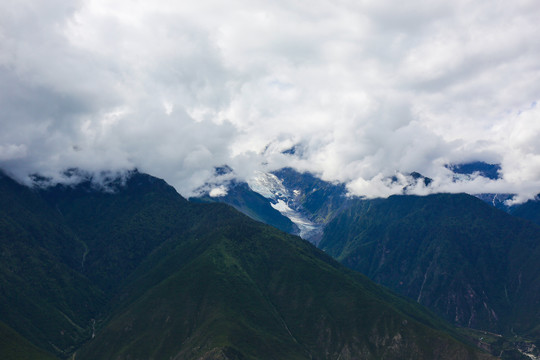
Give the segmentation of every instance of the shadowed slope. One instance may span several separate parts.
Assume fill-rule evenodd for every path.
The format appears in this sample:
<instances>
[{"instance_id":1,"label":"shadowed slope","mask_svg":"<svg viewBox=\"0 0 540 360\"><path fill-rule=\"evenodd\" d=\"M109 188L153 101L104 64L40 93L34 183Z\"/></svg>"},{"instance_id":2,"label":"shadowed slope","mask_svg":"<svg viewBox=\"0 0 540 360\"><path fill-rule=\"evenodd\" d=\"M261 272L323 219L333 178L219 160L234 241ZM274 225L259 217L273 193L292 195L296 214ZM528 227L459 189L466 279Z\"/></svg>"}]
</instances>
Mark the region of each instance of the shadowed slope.
<instances>
[{"instance_id":1,"label":"shadowed slope","mask_svg":"<svg viewBox=\"0 0 540 360\"><path fill-rule=\"evenodd\" d=\"M253 221L225 206L216 204L193 207L194 215L198 219L183 236L169 240L156 249L131 277L114 304L115 314L108 325L87 346L77 353L77 358L129 359L164 358L187 359L203 358L258 359L343 359L374 358L459 359L476 358L478 354L450 337L446 326L414 304L390 294L361 276L344 268L308 243Z\"/></svg>"},{"instance_id":2,"label":"shadowed slope","mask_svg":"<svg viewBox=\"0 0 540 360\"><path fill-rule=\"evenodd\" d=\"M4 360L57 360L57 358L37 348L24 338L12 329L0 321L0 358Z\"/></svg>"},{"instance_id":3,"label":"shadowed slope","mask_svg":"<svg viewBox=\"0 0 540 360\"><path fill-rule=\"evenodd\" d=\"M65 357L84 340L92 339L75 354L77 359L200 359L339 359L371 358L468 359L486 356L456 340L452 329L414 303L391 294L359 274L345 268L305 241L254 221L223 204L191 204L161 180L134 171L125 181L112 182L105 192L88 182L72 187L58 187L38 192L23 187L2 177L2 245L4 260L0 266L2 320L32 342Z\"/></svg>"},{"instance_id":4,"label":"shadowed slope","mask_svg":"<svg viewBox=\"0 0 540 360\"><path fill-rule=\"evenodd\" d=\"M465 194L440 194L425 197L409 196L394 196L389 198L358 202L328 225L320 247L348 266L364 273L374 280L429 307L449 320L464 326L486 329L496 332L511 333L512 327L516 332L527 333L540 323L539 303L540 297L540 268L537 261L540 250L540 229L528 222L513 217L484 203L480 200Z\"/></svg>"},{"instance_id":5,"label":"shadowed slope","mask_svg":"<svg viewBox=\"0 0 540 360\"><path fill-rule=\"evenodd\" d=\"M105 296L92 282L73 268L79 266L84 252L84 245L63 221L60 215L52 209L33 191L0 174L0 321L4 322L36 345L56 354L68 354L83 341L90 337L92 320L98 315L99 309L105 304Z\"/></svg>"}]
</instances>

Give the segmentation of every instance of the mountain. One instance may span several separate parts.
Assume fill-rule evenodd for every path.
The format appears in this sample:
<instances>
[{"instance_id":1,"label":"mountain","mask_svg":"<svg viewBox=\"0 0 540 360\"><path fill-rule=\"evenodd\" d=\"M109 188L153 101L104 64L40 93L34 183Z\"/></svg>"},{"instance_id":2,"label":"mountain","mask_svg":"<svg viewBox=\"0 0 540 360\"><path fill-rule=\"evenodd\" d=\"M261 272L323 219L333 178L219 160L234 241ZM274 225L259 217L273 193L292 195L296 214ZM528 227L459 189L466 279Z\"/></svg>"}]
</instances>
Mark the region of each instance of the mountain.
<instances>
[{"instance_id":1,"label":"mountain","mask_svg":"<svg viewBox=\"0 0 540 360\"><path fill-rule=\"evenodd\" d=\"M49 354L33 345L26 339L8 326L0 322L0 355L3 360L59 360L51 354Z\"/></svg>"},{"instance_id":2,"label":"mountain","mask_svg":"<svg viewBox=\"0 0 540 360\"><path fill-rule=\"evenodd\" d=\"M475 358L475 353L436 329L446 328L423 310L375 285L362 276L347 270L308 243L251 220L227 207L213 205L196 208L198 222L183 236L168 240L144 262L128 281L115 306L120 309L105 328L77 354L77 359L109 358L156 359L227 358L233 359L384 358Z\"/></svg>"},{"instance_id":3,"label":"mountain","mask_svg":"<svg viewBox=\"0 0 540 360\"><path fill-rule=\"evenodd\" d=\"M476 197L482 200L488 204L496 208L506 212L512 214L512 210L517 206L515 205L513 206L508 204L507 202L513 199L515 195L513 194L486 193L480 194L472 194Z\"/></svg>"},{"instance_id":4,"label":"mountain","mask_svg":"<svg viewBox=\"0 0 540 360\"><path fill-rule=\"evenodd\" d=\"M308 218L316 224L323 225L327 223L339 210L346 206L347 202L347 191L345 185L341 183L334 184L320 179L308 172L300 173L291 168L284 168L274 173L293 196L292 200L295 207L306 213Z\"/></svg>"},{"instance_id":5,"label":"mountain","mask_svg":"<svg viewBox=\"0 0 540 360\"><path fill-rule=\"evenodd\" d=\"M201 196L189 200L199 202L220 202L228 204L254 219L276 227L289 233L299 235L303 238L315 244L321 239L323 226L339 211L347 205L346 189L344 184L334 184L320 179L309 173L300 173L291 168L284 168L272 173L258 172L246 182L233 181L226 184L228 190L226 195L216 196L210 196L209 191L203 192Z\"/></svg>"},{"instance_id":6,"label":"mountain","mask_svg":"<svg viewBox=\"0 0 540 360\"><path fill-rule=\"evenodd\" d=\"M0 257L0 319L34 344L61 357L68 355L93 336L102 319L108 312L108 305L121 284L149 253L167 238L181 231L187 218L181 209L188 210L184 205L189 203L177 194L175 190L163 181L134 171L125 179L115 179L102 188L89 179L72 186L59 186L43 189L31 189L17 183L5 175L0 176Z\"/></svg>"},{"instance_id":7,"label":"mountain","mask_svg":"<svg viewBox=\"0 0 540 360\"><path fill-rule=\"evenodd\" d=\"M230 176L234 176L234 170L229 167L216 168L216 175L227 175L226 180L221 185L228 190L226 195L222 194L210 196L210 188L202 189L199 196L189 199L196 202L220 202L229 204L254 219L271 225L289 233L296 234L316 245L320 241L325 226L334 216L347 207L351 199L356 198L348 196L345 184L325 182L309 172L301 173L291 168L285 168L269 173L258 172L246 182L230 180ZM515 216L524 218L540 224L540 211L537 198L524 204L510 205L509 201L514 198L516 194L504 193L477 193L472 195L497 208ZM457 181L478 176L493 180L501 179L501 165L479 161L450 165L445 166L454 173L454 179ZM417 172L387 178L392 184L402 184L402 195L410 195L418 186L429 188L433 180Z\"/></svg>"},{"instance_id":8,"label":"mountain","mask_svg":"<svg viewBox=\"0 0 540 360\"><path fill-rule=\"evenodd\" d=\"M470 175L477 174L480 176L490 179L495 180L500 178L501 165L497 164L491 164L481 161L473 161L473 162L457 164L450 165L446 166L456 174L465 175Z\"/></svg>"},{"instance_id":9,"label":"mountain","mask_svg":"<svg viewBox=\"0 0 540 360\"><path fill-rule=\"evenodd\" d=\"M289 233L296 234L317 245L321 239L324 228L336 215L348 207L351 200L355 201L359 197L349 196L344 183L333 183L325 181L308 172L301 173L291 168L284 168L270 173L258 172L246 182L227 179L220 185L228 190L226 195L222 194L210 196L211 188L201 189L201 195L189 199L198 202L221 202L231 205L240 211L256 220L266 223ZM500 178L500 165L477 161L468 163L448 165L448 169L453 171L457 180L474 176L480 176L495 180ZM398 175L386 179L393 184L402 186L402 195L411 195L418 187L429 188L433 180L417 172ZM511 194L481 193L472 195L497 208L512 214L514 207L507 204L515 195ZM229 167L217 168L216 174L234 176L234 170ZM534 214L528 216L540 216L540 212Z\"/></svg>"},{"instance_id":10,"label":"mountain","mask_svg":"<svg viewBox=\"0 0 540 360\"><path fill-rule=\"evenodd\" d=\"M103 187L90 180L76 185L31 190L2 175L0 179L2 260L0 267L0 321L35 345L65 358L74 352L77 359L175 358L180 359L244 359L287 358L294 359L411 358L469 359L490 357L461 342L462 337L452 328L415 303L395 295L373 283L363 276L344 267L307 242L252 220L224 204L197 204L186 201L162 180L134 171L124 178L112 180ZM2 345L0 356L11 351Z\"/></svg>"},{"instance_id":11,"label":"mountain","mask_svg":"<svg viewBox=\"0 0 540 360\"><path fill-rule=\"evenodd\" d=\"M188 222L191 215L188 201L179 195L172 186L160 179L134 171L124 179L115 179L100 189L89 179L74 186L59 185L41 190L40 195L56 213L61 215L62 219L85 245L85 251L79 258L78 270L90 279L107 294L113 294L118 287L146 256L168 238L181 232Z\"/></svg>"},{"instance_id":12,"label":"mountain","mask_svg":"<svg viewBox=\"0 0 540 360\"><path fill-rule=\"evenodd\" d=\"M481 161L475 161L466 163L447 165L447 168L453 171L455 180L469 179L474 176L480 176L492 180L497 180L502 178L501 172L502 168L499 164L492 164ZM470 194L497 208L506 212L511 213L515 206L507 204L508 202L514 198L516 194L504 193L480 193L476 194Z\"/></svg>"},{"instance_id":13,"label":"mountain","mask_svg":"<svg viewBox=\"0 0 540 360\"><path fill-rule=\"evenodd\" d=\"M209 193L204 193L200 196L190 198L190 201L197 202L221 202L232 206L241 212L247 215L253 219L270 225L288 233L299 235L300 231L297 225L287 217L281 214L277 209L273 207L271 202L266 198L260 194L252 190L247 183L234 181L229 184L227 194L219 196L210 196Z\"/></svg>"},{"instance_id":14,"label":"mountain","mask_svg":"<svg viewBox=\"0 0 540 360\"><path fill-rule=\"evenodd\" d=\"M431 285L444 288L438 281L429 282L429 275L423 283L427 268L425 264L417 266L414 273L415 278L408 283L400 281L399 287L383 277L374 277L374 271L359 266L349 258L347 251L357 246L356 238L362 237L362 246L366 246L362 255L369 258L373 249L367 245L369 236L377 242L386 226L402 227L401 238L425 236L417 233L417 227L423 226L422 209L425 205L422 201L413 201L416 197L403 197L411 200L410 207L400 210L400 218L411 218L407 227L399 225L391 210L369 215L378 219L380 228L376 232L370 227L372 223L359 222L358 226L353 226L350 216L357 220L364 215L358 208L387 202L381 199L367 200L346 196L345 185L325 182L308 173L299 173L292 169L286 168L269 174L259 174L249 181L249 189L260 194L284 215L292 219L300 214L317 231L301 233L302 237L323 248L342 262L369 275L376 281L391 287L395 290L418 301L420 288L424 285L423 295L419 298L423 304L434 309L451 321L466 327L477 327L506 334L511 337L510 344L500 338L493 340L497 345L490 347L493 352L512 359L511 352L517 353L516 358L521 358L516 348L531 354L535 353L515 340L512 326L516 325L527 338L538 339L538 315L529 318L529 314L536 314L538 267L530 256L523 268L531 288L507 298L508 286L494 286L508 267L505 261L498 263L485 254L483 260L479 262L472 258L465 261L466 270L456 270L463 257L475 257L465 249L454 250L453 246L440 246L440 257L447 257L447 263L440 265L441 271L451 271L446 277L456 276L453 293L445 293L440 289L431 289ZM514 225L508 226L508 222L513 223L512 217L506 216L492 228L502 231L489 233L489 227L500 217L487 214L477 221L481 226L473 225L476 207L487 209L469 196L458 195L436 196L432 209L437 210L437 206L446 207L446 199L455 197L454 212L463 212L463 219L456 219L454 226L437 227L451 213L443 212L429 233L436 239L445 238L449 244L456 233L463 232L475 242L481 242L483 250L497 247L501 236L505 237L503 249L491 250L498 256L511 248ZM514 198L512 194L487 194L473 194L488 204L513 215L538 222L540 212L535 201L516 206L509 206L506 201ZM473 176L481 176L495 180L500 177L500 165L480 162L448 166L456 175L456 179ZM405 260L413 264L421 257L425 257L421 252L430 250L429 239L418 240L422 247L415 252L405 252L406 245L396 246ZM416 172L406 175L407 184L403 189L403 194L408 194L409 188L420 186L429 187L432 180ZM516 265L524 254L537 247L516 246L514 252L518 253L518 260L513 260ZM426 298L425 291L432 292L440 291L437 300ZM484 286L491 286L488 301L481 300L485 292ZM467 285L477 291L470 296ZM474 227L483 228L482 232L476 235ZM469 274L474 274L469 284L465 279ZM337 225L330 222L337 217L341 219ZM320 243L323 230L325 243ZM532 299L527 303L521 304L525 299ZM456 314L450 314L452 305ZM404 180L396 178L391 180L397 182ZM535 235L537 230L528 230Z\"/></svg>"},{"instance_id":15,"label":"mountain","mask_svg":"<svg viewBox=\"0 0 540 360\"><path fill-rule=\"evenodd\" d=\"M365 274L375 281L428 307L448 320L463 326L511 335L518 334L540 339L540 268L537 261L540 255L540 228L527 221L516 218L490 206L475 197L464 194L438 194L424 197L414 196L392 196L387 199L360 200L339 215L326 226L320 248L346 265Z\"/></svg>"},{"instance_id":16,"label":"mountain","mask_svg":"<svg viewBox=\"0 0 540 360\"><path fill-rule=\"evenodd\" d=\"M540 202L537 196L535 199L527 201L527 202L511 207L508 212L514 216L529 220L538 225L540 225Z\"/></svg>"},{"instance_id":17,"label":"mountain","mask_svg":"<svg viewBox=\"0 0 540 360\"><path fill-rule=\"evenodd\" d=\"M85 249L84 245L74 232L68 227L59 213L48 205L36 192L17 183L5 175L0 173L0 320L38 347L59 355L70 353L91 335L92 323L105 303L105 294L85 276L75 269L79 267Z\"/></svg>"}]
</instances>

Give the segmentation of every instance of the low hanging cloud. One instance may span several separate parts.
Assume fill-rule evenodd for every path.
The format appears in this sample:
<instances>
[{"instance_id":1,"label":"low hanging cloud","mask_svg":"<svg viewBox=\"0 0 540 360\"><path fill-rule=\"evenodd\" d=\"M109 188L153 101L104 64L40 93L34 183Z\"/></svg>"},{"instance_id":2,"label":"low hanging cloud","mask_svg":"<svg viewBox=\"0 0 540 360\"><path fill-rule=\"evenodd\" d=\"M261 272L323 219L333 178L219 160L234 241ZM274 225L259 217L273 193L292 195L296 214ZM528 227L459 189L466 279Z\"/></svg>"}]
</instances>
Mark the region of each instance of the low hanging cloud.
<instances>
[{"instance_id":1,"label":"low hanging cloud","mask_svg":"<svg viewBox=\"0 0 540 360\"><path fill-rule=\"evenodd\" d=\"M258 170L272 170L285 166L319 174L326 180L347 182L350 193L372 197L400 192L402 188L388 178L404 179L414 170L434 179L430 187L416 186L412 192L449 191L516 193L520 202L540 192L540 108L540 43L535 39L540 31L540 5L534 1L503 1L495 4L477 1L450 2L417 0L397 4L393 1L331 1L293 2L233 1L227 3L203 0L191 4L93 0L7 1L0 3L0 168L23 180L35 172L59 180L64 169L79 168L89 171L139 169L167 180L186 196L215 177L214 167L227 164L244 180ZM500 179L494 181L476 175L457 181L447 165L480 160L501 165ZM282 152L295 147L295 154Z\"/></svg>"}]
</instances>

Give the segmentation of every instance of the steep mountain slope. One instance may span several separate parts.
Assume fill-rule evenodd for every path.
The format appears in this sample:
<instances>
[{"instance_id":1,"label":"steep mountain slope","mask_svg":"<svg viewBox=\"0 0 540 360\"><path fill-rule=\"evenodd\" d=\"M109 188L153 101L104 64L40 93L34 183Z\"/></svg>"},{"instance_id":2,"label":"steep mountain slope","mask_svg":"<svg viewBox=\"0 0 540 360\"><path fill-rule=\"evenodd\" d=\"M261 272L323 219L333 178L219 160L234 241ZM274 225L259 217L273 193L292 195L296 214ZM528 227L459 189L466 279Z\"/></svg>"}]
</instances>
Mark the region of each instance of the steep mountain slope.
<instances>
[{"instance_id":1,"label":"steep mountain slope","mask_svg":"<svg viewBox=\"0 0 540 360\"><path fill-rule=\"evenodd\" d=\"M162 180L134 172L126 179L114 179L106 188L98 187L89 180L75 186L58 186L44 190L30 189L17 183L2 173L0 180L0 319L36 345L59 356L71 354L83 342L91 338L100 319L106 314L108 302L122 282L154 248L174 233L179 233L183 227L184 215L176 203L189 204Z\"/></svg>"},{"instance_id":2,"label":"steep mountain slope","mask_svg":"<svg viewBox=\"0 0 540 360\"><path fill-rule=\"evenodd\" d=\"M35 192L2 176L2 226L0 230L3 259L0 268L0 319L35 344L65 357L84 340L91 340L75 354L77 359L138 358L253 358L378 358L459 359L486 357L456 340L453 330L413 303L395 296L358 274L346 269L306 242L254 221L223 204L190 204L162 180L134 172L124 180L117 179L98 189L92 182Z\"/></svg>"},{"instance_id":3,"label":"steep mountain slope","mask_svg":"<svg viewBox=\"0 0 540 360\"><path fill-rule=\"evenodd\" d=\"M210 197L207 192L197 198L189 199L198 202L220 202L228 204L254 219L273 226L292 234L296 234L316 245L320 240L323 227L333 216L347 205L346 189L344 184L333 184L322 180L309 173L300 173L290 168L284 168L273 173L258 173L249 179L247 183L234 181L227 184L228 191L227 195Z\"/></svg>"},{"instance_id":4,"label":"steep mountain slope","mask_svg":"<svg viewBox=\"0 0 540 360\"><path fill-rule=\"evenodd\" d=\"M0 358L4 360L57 360L57 358L52 355L45 352L31 344L30 342L8 326L1 322L0 323Z\"/></svg>"},{"instance_id":5,"label":"steep mountain slope","mask_svg":"<svg viewBox=\"0 0 540 360\"><path fill-rule=\"evenodd\" d=\"M84 245L66 225L56 211L50 208L36 193L0 173L0 321L4 322L36 345L56 354L68 354L91 335L92 322L105 302L105 296L91 281L73 268L80 266L80 259L84 251Z\"/></svg>"},{"instance_id":6,"label":"steep mountain slope","mask_svg":"<svg viewBox=\"0 0 540 360\"><path fill-rule=\"evenodd\" d=\"M529 220L533 222L538 225L540 225L540 202L537 198L533 200L530 200L524 203L514 206L509 209L509 213L517 217Z\"/></svg>"},{"instance_id":7,"label":"steep mountain slope","mask_svg":"<svg viewBox=\"0 0 540 360\"><path fill-rule=\"evenodd\" d=\"M110 358L144 359L149 358L202 359L330 359L385 358L389 359L416 358L457 358L461 359L481 357L438 330L446 327L410 302L401 299L380 288L362 276L347 270L308 243L253 221L225 206L212 205L195 208L197 221L183 237L169 240L154 252L133 275L117 300L115 308L120 309L102 332L77 354L77 359Z\"/></svg>"},{"instance_id":8,"label":"steep mountain slope","mask_svg":"<svg viewBox=\"0 0 540 360\"><path fill-rule=\"evenodd\" d=\"M126 179L116 179L106 184L106 188L98 188L89 180L74 186L59 186L43 190L39 193L57 213L61 214L64 221L86 246L84 258L81 256L79 270L91 279L106 293L113 294L121 283L152 250L174 234L179 234L190 219L188 201L178 195L175 189L162 180L134 171L128 175Z\"/></svg>"},{"instance_id":9,"label":"steep mountain slope","mask_svg":"<svg viewBox=\"0 0 540 360\"><path fill-rule=\"evenodd\" d=\"M367 275L372 279L427 306L447 319L463 326L484 329L495 332L529 334L537 337L540 320L540 268L537 261L540 251L540 229L528 222L513 217L484 203L480 200L465 194L439 194L425 197L409 196L393 196L387 199L360 201L338 216L327 227L320 247L346 265Z\"/></svg>"},{"instance_id":10,"label":"steep mountain slope","mask_svg":"<svg viewBox=\"0 0 540 360\"><path fill-rule=\"evenodd\" d=\"M221 202L232 206L241 212L256 220L270 225L288 233L295 234L299 234L299 229L290 219L283 215L271 205L270 201L260 194L250 189L247 183L239 182L231 182L226 195L213 197L208 194L204 194L199 197L190 198L190 201L197 202Z\"/></svg>"},{"instance_id":11,"label":"steep mountain slope","mask_svg":"<svg viewBox=\"0 0 540 360\"><path fill-rule=\"evenodd\" d=\"M294 195L293 201L295 206L303 210L308 216L310 220L317 224L326 224L335 214L338 211L344 207L346 203L346 189L344 184L333 184L322 180L309 173L300 173L291 168L284 168L274 173L282 182L285 187L291 191Z\"/></svg>"}]
</instances>

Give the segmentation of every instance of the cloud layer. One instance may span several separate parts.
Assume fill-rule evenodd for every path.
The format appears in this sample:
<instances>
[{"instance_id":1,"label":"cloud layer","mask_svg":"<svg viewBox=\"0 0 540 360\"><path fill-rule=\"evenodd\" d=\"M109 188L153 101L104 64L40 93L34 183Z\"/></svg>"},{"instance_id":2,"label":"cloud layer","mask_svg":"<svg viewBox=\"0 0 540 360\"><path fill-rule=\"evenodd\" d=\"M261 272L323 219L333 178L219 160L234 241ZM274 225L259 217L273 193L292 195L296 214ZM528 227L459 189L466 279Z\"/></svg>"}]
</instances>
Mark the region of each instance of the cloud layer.
<instances>
[{"instance_id":1,"label":"cloud layer","mask_svg":"<svg viewBox=\"0 0 540 360\"><path fill-rule=\"evenodd\" d=\"M315 172L327 180L346 181L352 194L382 197L401 190L387 178L416 171L432 178L435 191L500 192L519 193L522 200L540 193L540 110L536 103L540 97L540 21L540 4L535 1L374 1L223 1L201 0L191 4L168 1L150 2L90 0L68 1L3 0L0 9L0 167L22 179L34 172L57 178L64 169L76 167L92 171L136 168L164 178L186 196L214 176L214 167L229 163L239 177L249 177L256 170L270 170L285 166ZM445 165L478 160L501 164L502 179L495 181L478 177L456 182ZM295 155L281 153L295 146ZM418 187L417 192L433 191Z\"/></svg>"}]
</instances>

